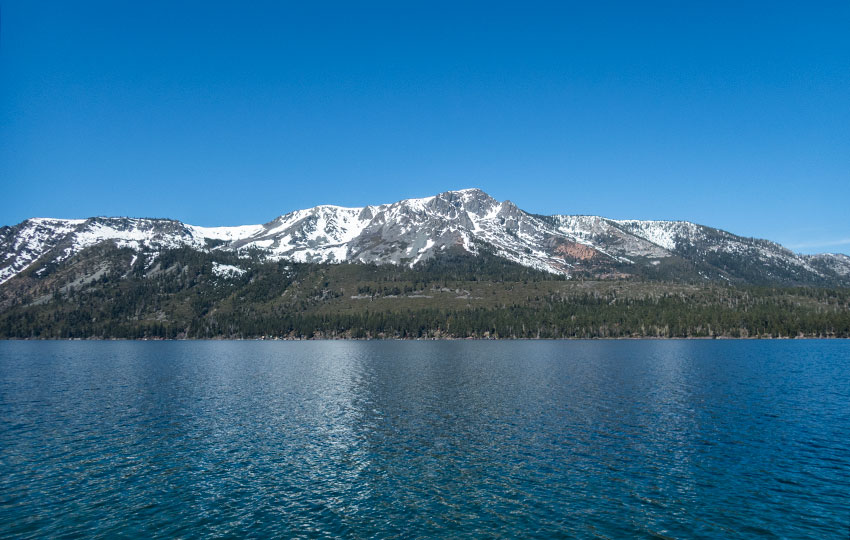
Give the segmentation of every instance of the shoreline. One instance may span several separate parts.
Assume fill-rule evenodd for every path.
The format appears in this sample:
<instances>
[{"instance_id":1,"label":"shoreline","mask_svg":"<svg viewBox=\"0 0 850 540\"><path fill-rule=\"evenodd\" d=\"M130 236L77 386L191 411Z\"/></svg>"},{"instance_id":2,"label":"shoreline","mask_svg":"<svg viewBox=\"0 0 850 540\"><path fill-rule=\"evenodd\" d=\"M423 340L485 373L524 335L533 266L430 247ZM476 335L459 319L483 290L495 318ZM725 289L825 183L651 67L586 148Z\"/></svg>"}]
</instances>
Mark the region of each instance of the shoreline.
<instances>
[{"instance_id":1,"label":"shoreline","mask_svg":"<svg viewBox=\"0 0 850 540\"><path fill-rule=\"evenodd\" d=\"M633 336L631 337L573 337L551 338L496 338L474 337L455 338L451 337L429 338L380 337L374 338L328 337L302 338L249 338L227 337L197 338L50 338L0 338L0 341L25 341L42 342L65 341L126 341L131 342L144 341L191 342L214 341L269 341L292 342L321 341L434 341L760 341L795 341L818 340L850 340L850 337L838 336L782 336L778 337L766 336L733 337L721 336L665 337L643 336Z\"/></svg>"}]
</instances>

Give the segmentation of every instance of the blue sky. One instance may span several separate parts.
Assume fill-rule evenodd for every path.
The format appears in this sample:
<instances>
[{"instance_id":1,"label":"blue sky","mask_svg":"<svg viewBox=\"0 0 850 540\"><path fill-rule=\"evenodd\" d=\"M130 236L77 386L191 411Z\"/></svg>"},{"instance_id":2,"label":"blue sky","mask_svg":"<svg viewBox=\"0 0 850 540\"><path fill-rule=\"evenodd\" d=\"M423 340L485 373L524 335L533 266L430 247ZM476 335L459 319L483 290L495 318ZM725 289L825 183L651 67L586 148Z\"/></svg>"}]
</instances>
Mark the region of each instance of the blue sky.
<instances>
[{"instance_id":1,"label":"blue sky","mask_svg":"<svg viewBox=\"0 0 850 540\"><path fill-rule=\"evenodd\" d=\"M32 216L73 217L120 215L176 218L198 225L231 225L262 222L289 211L324 203L359 206L475 186L536 213L597 214L616 218L687 219L744 235L770 238L802 252L850 251L850 4L846 2L524 2L508 3L408 2L269 2L57 2L5 1L0 4L0 224L10 225Z\"/></svg>"}]
</instances>

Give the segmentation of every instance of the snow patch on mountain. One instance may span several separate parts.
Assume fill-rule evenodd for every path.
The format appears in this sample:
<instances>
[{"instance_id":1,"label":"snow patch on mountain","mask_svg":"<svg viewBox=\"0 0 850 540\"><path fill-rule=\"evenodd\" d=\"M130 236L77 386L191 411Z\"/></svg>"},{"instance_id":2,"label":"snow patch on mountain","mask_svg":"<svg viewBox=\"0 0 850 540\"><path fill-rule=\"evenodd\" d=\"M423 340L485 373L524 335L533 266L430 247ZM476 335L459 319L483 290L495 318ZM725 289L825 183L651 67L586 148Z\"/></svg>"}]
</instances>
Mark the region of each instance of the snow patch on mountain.
<instances>
[{"instance_id":1,"label":"snow patch on mountain","mask_svg":"<svg viewBox=\"0 0 850 540\"><path fill-rule=\"evenodd\" d=\"M0 262L0 283L5 282L24 270L48 251L62 239L82 224L86 220L72 219L32 218L23 222L14 228L5 228L4 234L0 238L0 253L2 253L2 262Z\"/></svg>"},{"instance_id":2,"label":"snow patch on mountain","mask_svg":"<svg viewBox=\"0 0 850 540\"><path fill-rule=\"evenodd\" d=\"M191 225L186 225L197 245L203 245L206 239L231 242L249 238L259 233L265 229L262 225L250 225L226 227L203 227Z\"/></svg>"},{"instance_id":3,"label":"snow patch on mountain","mask_svg":"<svg viewBox=\"0 0 850 540\"><path fill-rule=\"evenodd\" d=\"M220 277L228 278L239 277L245 274L246 270L233 265L221 264L222 263L213 262L212 269L213 274Z\"/></svg>"},{"instance_id":4,"label":"snow patch on mountain","mask_svg":"<svg viewBox=\"0 0 850 540\"><path fill-rule=\"evenodd\" d=\"M677 240L687 241L696 238L700 233L699 226L689 222L683 221L654 221L626 220L611 220L619 225L632 234L649 241L669 251L673 251L677 249Z\"/></svg>"}]
</instances>

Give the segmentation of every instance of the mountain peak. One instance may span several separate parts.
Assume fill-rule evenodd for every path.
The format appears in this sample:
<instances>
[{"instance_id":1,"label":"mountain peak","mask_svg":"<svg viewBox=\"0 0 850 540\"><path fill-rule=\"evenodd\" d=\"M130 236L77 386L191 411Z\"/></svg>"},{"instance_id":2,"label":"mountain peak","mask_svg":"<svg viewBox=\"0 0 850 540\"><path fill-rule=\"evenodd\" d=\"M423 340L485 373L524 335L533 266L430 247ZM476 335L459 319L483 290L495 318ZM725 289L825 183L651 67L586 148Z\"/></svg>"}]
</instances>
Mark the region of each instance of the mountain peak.
<instances>
[{"instance_id":1,"label":"mountain peak","mask_svg":"<svg viewBox=\"0 0 850 540\"><path fill-rule=\"evenodd\" d=\"M480 196L491 197L486 193L482 189L473 187L474 188L467 188L451 191L452 192L467 195Z\"/></svg>"},{"instance_id":2,"label":"mountain peak","mask_svg":"<svg viewBox=\"0 0 850 540\"><path fill-rule=\"evenodd\" d=\"M487 193L479 188L468 188L464 189L447 192L455 194L467 200L473 200L496 201L496 199L491 196Z\"/></svg>"}]
</instances>

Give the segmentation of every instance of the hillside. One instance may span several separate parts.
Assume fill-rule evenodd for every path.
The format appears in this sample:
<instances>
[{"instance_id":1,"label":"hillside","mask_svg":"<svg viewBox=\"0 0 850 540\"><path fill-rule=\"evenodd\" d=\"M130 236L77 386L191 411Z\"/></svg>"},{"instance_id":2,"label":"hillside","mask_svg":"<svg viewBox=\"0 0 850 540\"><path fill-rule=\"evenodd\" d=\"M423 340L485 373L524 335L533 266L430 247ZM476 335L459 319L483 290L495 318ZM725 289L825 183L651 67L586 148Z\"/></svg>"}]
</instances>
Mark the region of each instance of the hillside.
<instances>
[{"instance_id":1,"label":"hillside","mask_svg":"<svg viewBox=\"0 0 850 540\"><path fill-rule=\"evenodd\" d=\"M519 265L490 254L471 255L459 250L406 269L386 265L271 262L256 258L240 258L229 252L204 252L186 248L166 250L148 262L129 248L104 245L91 247L63 263L33 268L0 287L0 338L336 338L441 338L754 337L850 337L850 290L825 288L733 286L719 282L668 282L631 279L570 279Z\"/></svg>"}]
</instances>

